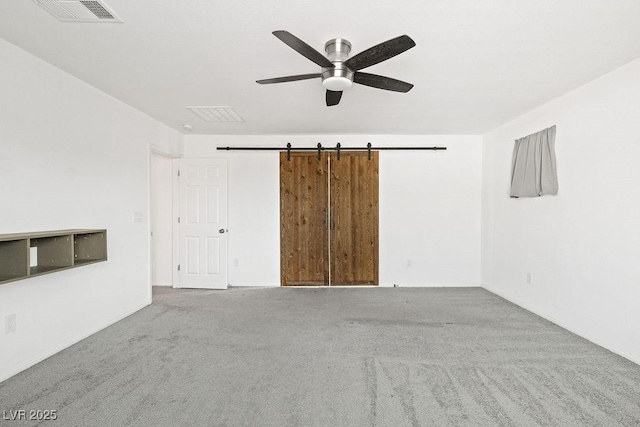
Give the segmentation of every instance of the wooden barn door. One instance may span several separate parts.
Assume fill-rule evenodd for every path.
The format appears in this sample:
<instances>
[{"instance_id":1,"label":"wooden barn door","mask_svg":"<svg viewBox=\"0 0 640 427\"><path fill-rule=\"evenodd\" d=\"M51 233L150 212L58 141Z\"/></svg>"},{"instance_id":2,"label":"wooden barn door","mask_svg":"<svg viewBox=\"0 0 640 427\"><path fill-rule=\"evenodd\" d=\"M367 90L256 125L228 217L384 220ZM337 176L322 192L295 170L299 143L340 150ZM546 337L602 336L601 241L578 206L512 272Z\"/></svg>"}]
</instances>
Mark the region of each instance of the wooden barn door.
<instances>
[{"instance_id":1,"label":"wooden barn door","mask_svg":"<svg viewBox=\"0 0 640 427\"><path fill-rule=\"evenodd\" d=\"M332 217L330 239L331 267L331 285L378 285L378 152L372 152L369 160L367 152L342 152L339 160L334 152L330 157L330 200Z\"/></svg>"},{"instance_id":2,"label":"wooden barn door","mask_svg":"<svg viewBox=\"0 0 640 427\"><path fill-rule=\"evenodd\" d=\"M308 285L327 286L329 278L328 260L327 211L328 201L327 158L324 152L319 160L316 152L291 152L289 161L285 152L280 155L281 253L281 284L285 286Z\"/></svg>"},{"instance_id":3,"label":"wooden barn door","mask_svg":"<svg viewBox=\"0 0 640 427\"><path fill-rule=\"evenodd\" d=\"M363 285L378 285L378 152L372 152L370 160L367 152L342 152L339 160L336 153L322 153L319 160L316 152L291 152L289 160L286 153L280 154L281 250L281 282L282 286Z\"/></svg>"}]
</instances>

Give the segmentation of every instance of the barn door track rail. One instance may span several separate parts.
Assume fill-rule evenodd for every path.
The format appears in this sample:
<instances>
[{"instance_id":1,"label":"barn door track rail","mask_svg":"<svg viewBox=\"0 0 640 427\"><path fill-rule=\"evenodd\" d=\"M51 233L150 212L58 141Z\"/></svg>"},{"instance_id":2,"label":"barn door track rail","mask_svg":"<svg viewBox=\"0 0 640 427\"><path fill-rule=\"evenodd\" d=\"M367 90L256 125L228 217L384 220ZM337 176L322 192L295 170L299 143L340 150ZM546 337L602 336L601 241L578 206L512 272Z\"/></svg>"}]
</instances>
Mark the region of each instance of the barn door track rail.
<instances>
[{"instance_id":1,"label":"barn door track rail","mask_svg":"<svg viewBox=\"0 0 640 427\"><path fill-rule=\"evenodd\" d=\"M335 151L337 154L337 159L340 159L340 155L341 151L367 151L369 160L371 159L371 151L388 150L445 150L448 148L435 146L431 147L372 147L372 143L367 143L367 147L343 147L340 142L334 147L323 147L321 143L317 143L317 147L302 147L296 148L292 147L291 143L287 143L287 147L218 147L217 150L223 150L230 151L234 150L243 151L287 151L287 159L290 160L290 155L291 151L318 151L318 159L320 159L322 151Z\"/></svg>"}]
</instances>

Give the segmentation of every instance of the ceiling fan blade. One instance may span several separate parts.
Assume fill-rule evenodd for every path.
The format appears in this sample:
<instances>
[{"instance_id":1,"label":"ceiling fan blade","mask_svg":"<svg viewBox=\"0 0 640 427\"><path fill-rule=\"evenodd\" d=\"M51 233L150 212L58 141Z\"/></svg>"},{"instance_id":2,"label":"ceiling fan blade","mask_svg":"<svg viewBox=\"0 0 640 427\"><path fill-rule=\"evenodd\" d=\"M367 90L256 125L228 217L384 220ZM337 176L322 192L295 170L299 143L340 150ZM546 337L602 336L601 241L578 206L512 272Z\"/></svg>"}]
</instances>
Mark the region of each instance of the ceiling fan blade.
<instances>
[{"instance_id":1,"label":"ceiling fan blade","mask_svg":"<svg viewBox=\"0 0 640 427\"><path fill-rule=\"evenodd\" d=\"M274 78L258 80L256 82L260 84L267 84L287 82L317 78L321 77L321 73L313 73L315 74L310 74L296 75Z\"/></svg>"},{"instance_id":2,"label":"ceiling fan blade","mask_svg":"<svg viewBox=\"0 0 640 427\"><path fill-rule=\"evenodd\" d=\"M274 35L290 47L313 62L322 67L334 67L334 64L319 52L289 32L282 30L273 31L273 35Z\"/></svg>"},{"instance_id":3,"label":"ceiling fan blade","mask_svg":"<svg viewBox=\"0 0 640 427\"><path fill-rule=\"evenodd\" d=\"M350 70L355 71L363 69L389 59L415 46L415 42L407 35L403 35L379 44L368 49L356 55L349 59L344 63Z\"/></svg>"},{"instance_id":4,"label":"ceiling fan blade","mask_svg":"<svg viewBox=\"0 0 640 427\"><path fill-rule=\"evenodd\" d=\"M356 72L354 75L353 82L380 89L405 93L413 88L413 84L408 83L391 78L379 75L360 72Z\"/></svg>"},{"instance_id":5,"label":"ceiling fan blade","mask_svg":"<svg viewBox=\"0 0 640 427\"><path fill-rule=\"evenodd\" d=\"M326 93L326 105L329 106L333 106L338 104L339 103L342 96L342 91L335 91L327 90Z\"/></svg>"}]
</instances>

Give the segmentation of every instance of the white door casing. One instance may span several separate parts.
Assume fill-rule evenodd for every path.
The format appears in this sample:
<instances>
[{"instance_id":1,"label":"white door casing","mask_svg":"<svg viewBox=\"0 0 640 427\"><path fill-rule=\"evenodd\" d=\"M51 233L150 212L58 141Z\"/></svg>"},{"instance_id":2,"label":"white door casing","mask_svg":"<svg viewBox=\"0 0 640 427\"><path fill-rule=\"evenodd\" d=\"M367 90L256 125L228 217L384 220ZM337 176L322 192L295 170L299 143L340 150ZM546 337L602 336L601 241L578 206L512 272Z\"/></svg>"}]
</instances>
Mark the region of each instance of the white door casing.
<instances>
[{"instance_id":1,"label":"white door casing","mask_svg":"<svg viewBox=\"0 0 640 427\"><path fill-rule=\"evenodd\" d=\"M180 164L179 191L179 287L184 288L227 289L227 158L200 158L198 159L181 159Z\"/></svg>"},{"instance_id":2,"label":"white door casing","mask_svg":"<svg viewBox=\"0 0 640 427\"><path fill-rule=\"evenodd\" d=\"M150 199L149 220L151 232L150 239L151 282L152 286L173 286L173 247L174 232L173 227L176 217L174 213L173 186L173 159L162 153L151 150L150 155Z\"/></svg>"}]
</instances>

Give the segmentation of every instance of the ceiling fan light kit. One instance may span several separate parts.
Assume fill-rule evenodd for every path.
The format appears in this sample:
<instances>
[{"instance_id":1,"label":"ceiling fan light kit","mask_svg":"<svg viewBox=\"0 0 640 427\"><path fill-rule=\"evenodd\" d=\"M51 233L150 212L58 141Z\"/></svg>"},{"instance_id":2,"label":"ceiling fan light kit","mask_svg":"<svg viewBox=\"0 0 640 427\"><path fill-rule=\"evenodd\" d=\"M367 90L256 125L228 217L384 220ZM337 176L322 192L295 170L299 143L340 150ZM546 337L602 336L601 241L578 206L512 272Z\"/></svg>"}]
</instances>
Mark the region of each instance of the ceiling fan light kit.
<instances>
[{"instance_id":1,"label":"ceiling fan light kit","mask_svg":"<svg viewBox=\"0 0 640 427\"><path fill-rule=\"evenodd\" d=\"M399 92L408 92L414 86L409 83L383 76L360 72L358 71L391 58L415 46L415 42L410 37L403 35L374 46L350 58L351 42L341 38L332 39L325 43L326 57L300 39L286 31L281 30L272 32L275 36L296 51L321 67L321 73L315 74L306 74L258 80L258 84L271 84L310 79L321 78L323 86L327 89L326 94L326 106L337 105L340 101L343 91L351 87L353 83L356 83L380 89Z\"/></svg>"},{"instance_id":2,"label":"ceiling fan light kit","mask_svg":"<svg viewBox=\"0 0 640 427\"><path fill-rule=\"evenodd\" d=\"M351 50L351 43L345 39L337 38L328 41L325 45L325 51L329 60L334 64L334 67L323 67L322 76L322 83L325 88L331 91L342 91L351 87L353 82L353 72L342 64L346 61Z\"/></svg>"},{"instance_id":3,"label":"ceiling fan light kit","mask_svg":"<svg viewBox=\"0 0 640 427\"><path fill-rule=\"evenodd\" d=\"M353 73L346 69L338 69L337 68L328 70L322 72L322 83L325 88L332 91L342 91L351 87L353 82Z\"/></svg>"}]
</instances>

